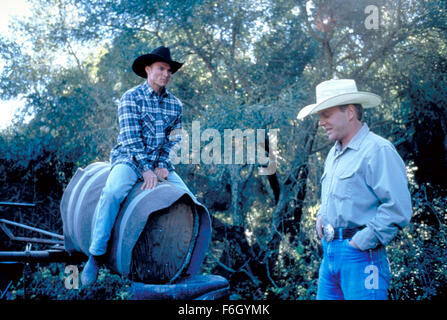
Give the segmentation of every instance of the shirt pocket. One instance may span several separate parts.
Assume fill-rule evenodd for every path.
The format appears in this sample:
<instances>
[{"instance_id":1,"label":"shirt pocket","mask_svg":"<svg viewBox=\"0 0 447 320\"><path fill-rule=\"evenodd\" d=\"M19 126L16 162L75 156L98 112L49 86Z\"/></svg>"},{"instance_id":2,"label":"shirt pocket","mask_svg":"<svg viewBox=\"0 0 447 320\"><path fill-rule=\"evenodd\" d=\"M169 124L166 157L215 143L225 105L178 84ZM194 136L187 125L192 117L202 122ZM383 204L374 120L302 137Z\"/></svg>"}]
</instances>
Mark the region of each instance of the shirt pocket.
<instances>
[{"instance_id":1,"label":"shirt pocket","mask_svg":"<svg viewBox=\"0 0 447 320\"><path fill-rule=\"evenodd\" d=\"M153 115L149 113L144 113L142 117L142 133L143 137L147 139L150 138L154 138L156 133L155 123L155 119Z\"/></svg>"},{"instance_id":2,"label":"shirt pocket","mask_svg":"<svg viewBox=\"0 0 447 320\"><path fill-rule=\"evenodd\" d=\"M162 116L163 122L163 127L165 132L169 133L168 131L172 130L172 128L174 121L174 117L166 115L164 115Z\"/></svg>"},{"instance_id":3,"label":"shirt pocket","mask_svg":"<svg viewBox=\"0 0 447 320\"><path fill-rule=\"evenodd\" d=\"M336 178L336 183L334 187L333 193L337 198L344 199L348 199L352 198L352 194L356 183L356 171L354 170L347 170L343 172Z\"/></svg>"}]
</instances>

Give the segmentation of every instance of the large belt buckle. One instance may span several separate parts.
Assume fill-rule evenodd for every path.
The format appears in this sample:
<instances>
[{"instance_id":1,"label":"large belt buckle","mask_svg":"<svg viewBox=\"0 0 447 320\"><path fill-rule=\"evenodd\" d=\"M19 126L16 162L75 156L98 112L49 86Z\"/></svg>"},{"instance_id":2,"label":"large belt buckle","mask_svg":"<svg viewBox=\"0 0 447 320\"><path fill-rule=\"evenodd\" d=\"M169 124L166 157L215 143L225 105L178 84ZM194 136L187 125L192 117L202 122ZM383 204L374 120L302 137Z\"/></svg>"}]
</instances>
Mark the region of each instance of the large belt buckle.
<instances>
[{"instance_id":1,"label":"large belt buckle","mask_svg":"<svg viewBox=\"0 0 447 320\"><path fill-rule=\"evenodd\" d=\"M327 242L331 242L334 238L334 229L332 225L328 224L323 227L323 229L324 237Z\"/></svg>"}]
</instances>

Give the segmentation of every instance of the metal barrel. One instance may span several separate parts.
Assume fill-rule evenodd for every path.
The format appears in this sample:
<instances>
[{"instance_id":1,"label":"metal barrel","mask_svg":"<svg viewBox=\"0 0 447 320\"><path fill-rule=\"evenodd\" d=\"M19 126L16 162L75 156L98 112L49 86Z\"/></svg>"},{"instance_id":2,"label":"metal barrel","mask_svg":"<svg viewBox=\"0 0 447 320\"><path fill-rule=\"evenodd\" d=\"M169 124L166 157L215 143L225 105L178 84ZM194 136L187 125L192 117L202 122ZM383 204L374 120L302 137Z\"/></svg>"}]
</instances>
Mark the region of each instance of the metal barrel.
<instances>
[{"instance_id":1,"label":"metal barrel","mask_svg":"<svg viewBox=\"0 0 447 320\"><path fill-rule=\"evenodd\" d=\"M208 248L211 236L211 223L208 211L194 196L178 188L167 182L160 183L157 187L151 190L140 190L141 182L138 182L131 191L122 204L113 228L106 256L106 265L112 270L133 280L145 283L163 283L172 282L179 277L186 274L191 275L197 274ZM81 252L87 255L90 243L92 227L95 217L95 209L111 168L110 164L106 162L98 162L88 165L85 169L79 168L67 186L62 197L60 207L63 223L65 249L69 252Z\"/></svg>"}]
</instances>

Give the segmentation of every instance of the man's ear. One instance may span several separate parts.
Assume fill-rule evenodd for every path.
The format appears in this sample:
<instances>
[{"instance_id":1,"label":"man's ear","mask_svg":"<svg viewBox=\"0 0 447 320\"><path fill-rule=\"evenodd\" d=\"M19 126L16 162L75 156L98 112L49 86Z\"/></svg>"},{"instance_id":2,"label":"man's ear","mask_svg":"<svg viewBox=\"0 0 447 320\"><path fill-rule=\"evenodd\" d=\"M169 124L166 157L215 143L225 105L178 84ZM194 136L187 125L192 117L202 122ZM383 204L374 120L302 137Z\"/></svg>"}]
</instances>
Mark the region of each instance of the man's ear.
<instances>
[{"instance_id":1,"label":"man's ear","mask_svg":"<svg viewBox=\"0 0 447 320\"><path fill-rule=\"evenodd\" d=\"M151 67L150 66L146 66L145 69L146 74L148 75L150 72L151 71Z\"/></svg>"},{"instance_id":2,"label":"man's ear","mask_svg":"<svg viewBox=\"0 0 447 320\"><path fill-rule=\"evenodd\" d=\"M356 113L355 106L352 104L350 104L347 109L348 113L348 118L351 122L352 119L357 119L357 115Z\"/></svg>"}]
</instances>

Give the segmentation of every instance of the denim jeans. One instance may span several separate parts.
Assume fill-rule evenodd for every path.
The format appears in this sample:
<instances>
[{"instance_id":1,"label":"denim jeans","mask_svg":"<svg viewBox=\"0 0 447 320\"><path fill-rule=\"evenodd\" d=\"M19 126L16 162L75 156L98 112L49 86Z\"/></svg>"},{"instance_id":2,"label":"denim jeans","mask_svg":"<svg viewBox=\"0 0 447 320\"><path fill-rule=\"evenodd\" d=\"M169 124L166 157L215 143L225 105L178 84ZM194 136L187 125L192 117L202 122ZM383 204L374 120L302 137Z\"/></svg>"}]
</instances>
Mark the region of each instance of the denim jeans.
<instances>
[{"instance_id":1,"label":"denim jeans","mask_svg":"<svg viewBox=\"0 0 447 320\"><path fill-rule=\"evenodd\" d=\"M335 240L328 242L323 239L323 259L319 271L319 275L317 295L317 300L385 300L389 297L387 292L390 280L390 270L385 247L381 246L374 249L362 251L350 245L348 239L342 240Z\"/></svg>"},{"instance_id":2,"label":"denim jeans","mask_svg":"<svg viewBox=\"0 0 447 320\"><path fill-rule=\"evenodd\" d=\"M94 214L94 221L92 225L92 232L89 250L90 254L98 256L106 253L108 241L110 237L112 229L122 203L138 180L137 175L131 167L125 164L116 164L111 170L103 189ZM191 192L180 177L174 171L170 171L168 177L168 182L184 190L193 197Z\"/></svg>"}]
</instances>

